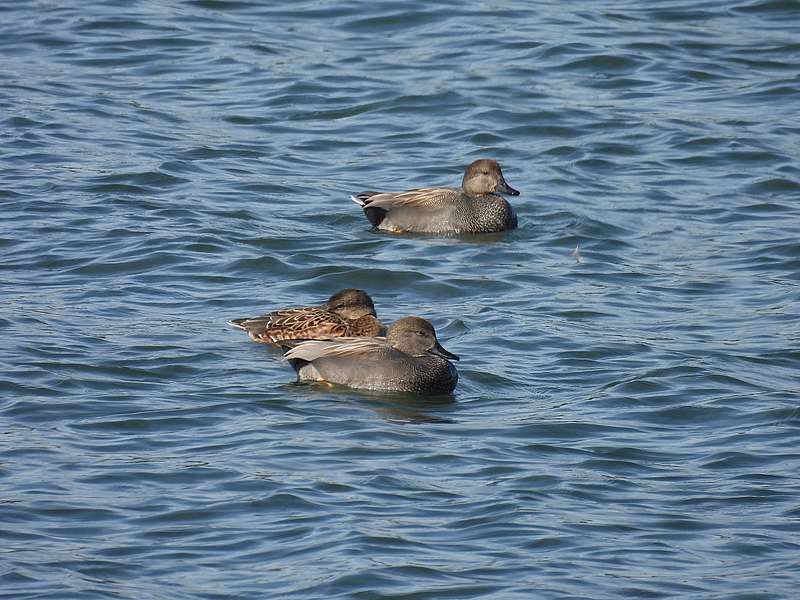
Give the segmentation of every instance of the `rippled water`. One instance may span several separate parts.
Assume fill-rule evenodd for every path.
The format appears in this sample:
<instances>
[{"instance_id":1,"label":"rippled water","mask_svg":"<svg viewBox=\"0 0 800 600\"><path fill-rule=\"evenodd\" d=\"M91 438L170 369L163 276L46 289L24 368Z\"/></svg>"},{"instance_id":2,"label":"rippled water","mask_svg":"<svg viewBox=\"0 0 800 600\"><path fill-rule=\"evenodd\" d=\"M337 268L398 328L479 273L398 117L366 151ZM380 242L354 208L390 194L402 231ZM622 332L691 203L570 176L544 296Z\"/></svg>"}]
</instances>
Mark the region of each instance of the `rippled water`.
<instances>
[{"instance_id":1,"label":"rippled water","mask_svg":"<svg viewBox=\"0 0 800 600\"><path fill-rule=\"evenodd\" d=\"M0 8L1 289L0 598L708 598L765 599L797 597L799 552L800 230L800 5L793 0L586 2L294 2L202 1L8 2ZM386 322L413 313L432 319L446 348L463 356L454 396L424 400L299 385L278 355L225 325L225 320L280 306L315 303L348 285L367 289ZM355 191L458 184L463 166L478 157L498 158L517 197L520 229L504 235L445 239L375 234L347 195Z\"/></svg>"}]
</instances>

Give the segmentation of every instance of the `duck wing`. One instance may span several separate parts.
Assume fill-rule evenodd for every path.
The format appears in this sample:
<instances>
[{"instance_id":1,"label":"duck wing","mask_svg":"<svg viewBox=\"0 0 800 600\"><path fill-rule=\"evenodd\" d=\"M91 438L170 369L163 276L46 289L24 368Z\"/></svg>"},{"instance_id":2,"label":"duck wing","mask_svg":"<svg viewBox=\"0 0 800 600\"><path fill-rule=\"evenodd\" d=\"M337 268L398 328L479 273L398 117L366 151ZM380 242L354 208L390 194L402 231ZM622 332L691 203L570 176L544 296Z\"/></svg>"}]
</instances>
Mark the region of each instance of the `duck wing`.
<instances>
[{"instance_id":1,"label":"duck wing","mask_svg":"<svg viewBox=\"0 0 800 600\"><path fill-rule=\"evenodd\" d=\"M303 307L301 308L283 309L258 317L229 321L232 325L246 330L253 340L266 343L275 343L283 340L302 339L311 339L321 337L335 337L347 334L347 322L336 314L319 307Z\"/></svg>"},{"instance_id":2,"label":"duck wing","mask_svg":"<svg viewBox=\"0 0 800 600\"><path fill-rule=\"evenodd\" d=\"M387 211L400 207L412 207L420 209L433 208L439 208L444 204L452 201L459 196L459 190L454 188L421 188L402 192L363 192L352 197L353 200L364 208L380 208Z\"/></svg>"},{"instance_id":3,"label":"duck wing","mask_svg":"<svg viewBox=\"0 0 800 600\"><path fill-rule=\"evenodd\" d=\"M288 360L298 360L309 362L322 358L336 357L365 358L377 352L381 353L391 347L385 338L381 337L374 338L354 337L341 337L334 339L299 340L282 342L283 347L288 349L284 356Z\"/></svg>"}]
</instances>

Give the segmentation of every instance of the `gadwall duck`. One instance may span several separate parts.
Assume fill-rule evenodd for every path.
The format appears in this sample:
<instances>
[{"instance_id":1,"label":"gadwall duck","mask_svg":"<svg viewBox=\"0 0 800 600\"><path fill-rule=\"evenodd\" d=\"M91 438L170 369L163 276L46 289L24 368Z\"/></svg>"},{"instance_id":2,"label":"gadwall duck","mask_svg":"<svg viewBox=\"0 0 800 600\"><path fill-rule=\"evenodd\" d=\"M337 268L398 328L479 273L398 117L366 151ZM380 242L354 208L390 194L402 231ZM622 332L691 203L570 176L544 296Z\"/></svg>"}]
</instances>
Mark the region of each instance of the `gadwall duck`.
<instances>
[{"instance_id":1,"label":"gadwall duck","mask_svg":"<svg viewBox=\"0 0 800 600\"><path fill-rule=\"evenodd\" d=\"M519 191L506 184L498 162L490 159L480 159L467 166L460 188L426 188L400 192L362 192L350 197L361 206L373 227L379 230L394 232L444 233L478 233L497 232L512 229L517 226L517 218L513 208L500 194L519 195Z\"/></svg>"},{"instance_id":2,"label":"gadwall duck","mask_svg":"<svg viewBox=\"0 0 800 600\"><path fill-rule=\"evenodd\" d=\"M427 320L417 317L405 317L392 324L385 338L349 337L327 340L290 341L281 344L287 351L285 356L297 373L300 381L322 381L367 390L412 392L426 394L448 394L455 388L458 378L457 370L447 359L458 360L457 356L444 349L438 341L433 327Z\"/></svg>"},{"instance_id":3,"label":"gadwall duck","mask_svg":"<svg viewBox=\"0 0 800 600\"><path fill-rule=\"evenodd\" d=\"M245 330L253 341L265 343L276 343L283 340L308 339L323 337L358 336L369 337L385 334L385 328L376 317L373 301L367 293L361 290L349 288L340 291L331 296L325 304L319 306L281 309L259 317L234 319L228 322L232 326Z\"/></svg>"}]
</instances>

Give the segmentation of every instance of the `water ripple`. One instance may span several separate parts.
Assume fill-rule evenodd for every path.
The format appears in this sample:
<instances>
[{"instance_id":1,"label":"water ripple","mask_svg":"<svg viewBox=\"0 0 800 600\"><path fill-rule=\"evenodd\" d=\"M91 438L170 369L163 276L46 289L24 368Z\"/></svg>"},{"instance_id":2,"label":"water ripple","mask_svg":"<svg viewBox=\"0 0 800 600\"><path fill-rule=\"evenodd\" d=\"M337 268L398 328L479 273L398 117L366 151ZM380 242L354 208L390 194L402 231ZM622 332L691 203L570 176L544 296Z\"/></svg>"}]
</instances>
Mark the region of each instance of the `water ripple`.
<instances>
[{"instance_id":1,"label":"water ripple","mask_svg":"<svg viewBox=\"0 0 800 600\"><path fill-rule=\"evenodd\" d=\"M509 0L488 8L431 2L417 5L301 2L277 7L249 1L189 0L175 4L5 5L0 102L3 130L0 325L5 340L0 359L0 471L5 492L0 533L8 543L0 583L6 597L333 598L530 598L532 589L545 598L792 597L797 586L798 351L797 134L797 3L788 1L617 3L577 8L549 1L533 6ZM340 287L368 289L386 323L412 313L431 319L446 347L462 356L456 393L430 399L297 384L278 351L251 343L225 320L281 306L317 304ZM445 238L375 234L349 197L355 191L459 184L464 164L483 156L495 156L516 189L520 228L507 234Z\"/></svg>"}]
</instances>

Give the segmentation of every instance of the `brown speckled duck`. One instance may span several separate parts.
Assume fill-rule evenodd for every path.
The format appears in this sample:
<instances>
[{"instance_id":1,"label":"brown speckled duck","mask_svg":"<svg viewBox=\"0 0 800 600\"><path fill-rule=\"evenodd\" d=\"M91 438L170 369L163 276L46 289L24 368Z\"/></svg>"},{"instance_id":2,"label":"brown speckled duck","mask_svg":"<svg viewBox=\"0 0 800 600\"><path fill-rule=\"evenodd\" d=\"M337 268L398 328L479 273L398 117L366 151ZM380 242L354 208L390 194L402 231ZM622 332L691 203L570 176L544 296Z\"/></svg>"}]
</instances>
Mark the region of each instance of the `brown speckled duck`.
<instances>
[{"instance_id":1,"label":"brown speckled duck","mask_svg":"<svg viewBox=\"0 0 800 600\"><path fill-rule=\"evenodd\" d=\"M507 184L498 163L490 159L480 159L467 166L460 188L426 188L400 192L362 192L350 198L362 207L368 219L375 229L392 232L413 232L447 234L497 232L516 228L517 218L513 208L500 194L519 195L518 191Z\"/></svg>"},{"instance_id":2,"label":"brown speckled duck","mask_svg":"<svg viewBox=\"0 0 800 600\"><path fill-rule=\"evenodd\" d=\"M281 309L259 317L234 319L229 321L230 325L245 330L253 341L264 343L275 343L285 340L308 339L348 336L371 337L385 334L385 328L377 318L373 302L369 295L362 290L349 288L335 293L324 305L317 306Z\"/></svg>"}]
</instances>

